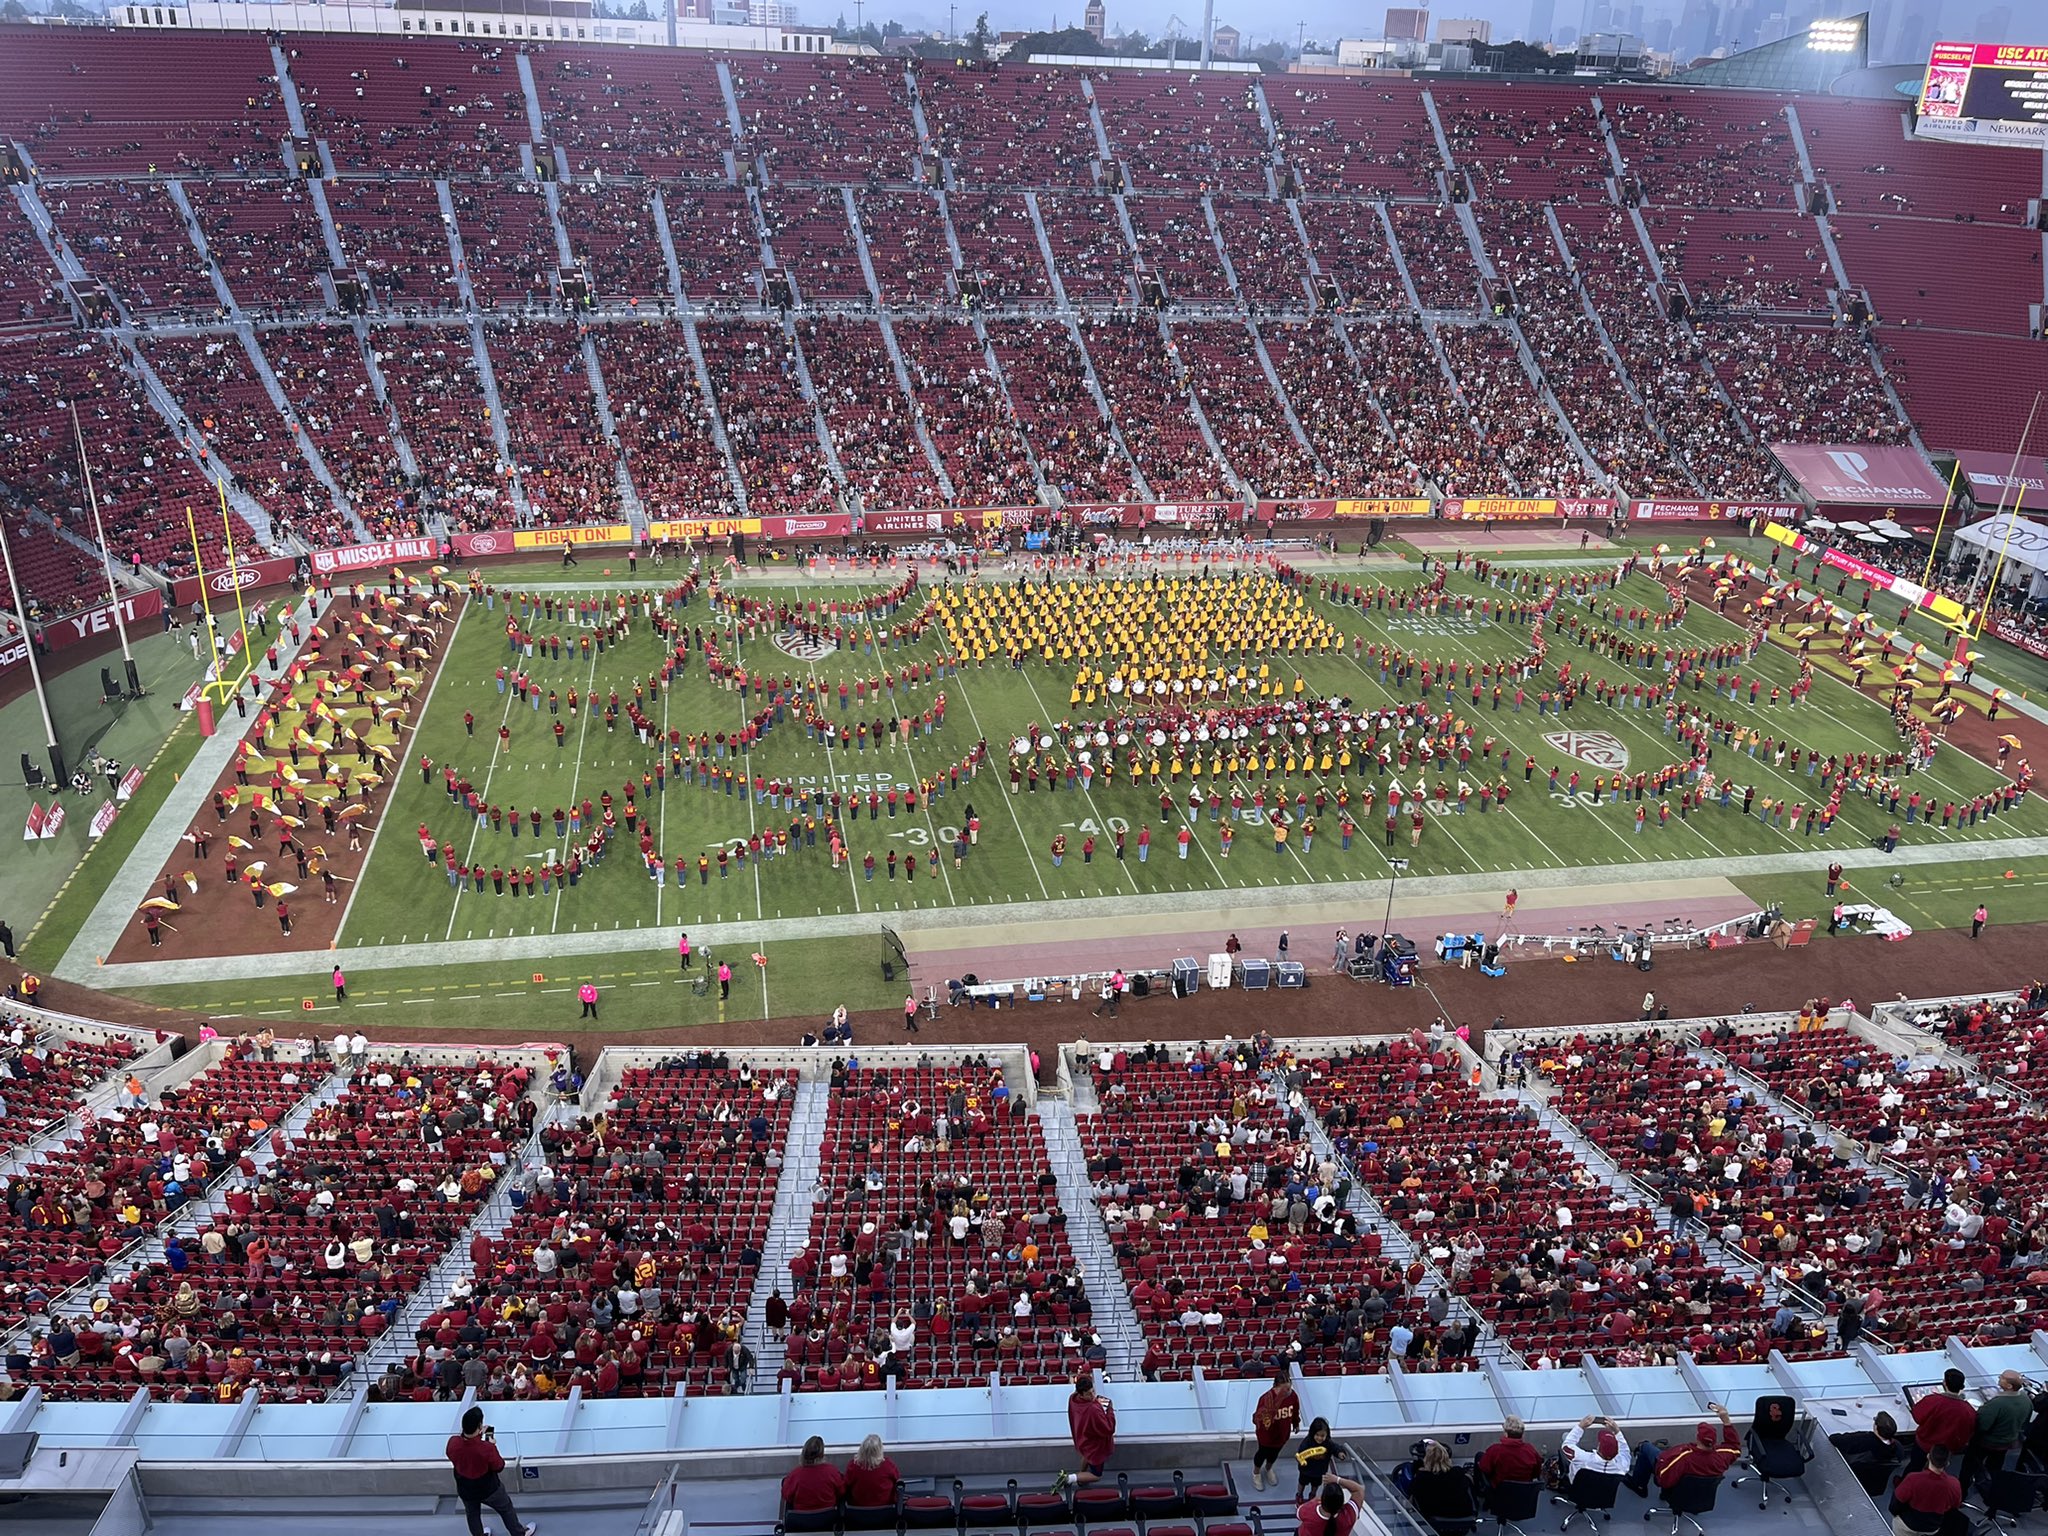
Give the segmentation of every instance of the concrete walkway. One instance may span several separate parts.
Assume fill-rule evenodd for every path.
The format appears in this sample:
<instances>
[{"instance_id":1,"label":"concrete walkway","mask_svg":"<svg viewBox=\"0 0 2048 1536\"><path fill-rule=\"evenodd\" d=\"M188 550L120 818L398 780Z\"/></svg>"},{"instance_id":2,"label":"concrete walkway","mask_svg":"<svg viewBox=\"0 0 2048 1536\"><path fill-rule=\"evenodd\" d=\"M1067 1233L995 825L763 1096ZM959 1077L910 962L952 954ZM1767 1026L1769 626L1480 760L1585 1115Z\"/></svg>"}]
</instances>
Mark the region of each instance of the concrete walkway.
<instances>
[{"instance_id":1,"label":"concrete walkway","mask_svg":"<svg viewBox=\"0 0 2048 1536\"><path fill-rule=\"evenodd\" d=\"M1284 921L1297 910L1316 921L1330 908L1383 911L1389 887L1385 878L1234 892L1196 891L1049 901L1023 901L915 911L850 913L688 926L698 948L872 935L886 922L910 943L935 948L988 943L996 930L1012 933L1022 924L1058 925L1040 936L1157 931L1143 926L1168 919L1180 928L1228 928L1255 915ZM1511 885L1522 892L1579 891L1602 885L1628 886L1640 904L1662 907L1668 883L1649 874L1655 866L1620 864L1467 873L1402 879L1395 894L1395 919L1429 916L1430 905L1450 896L1481 894L1497 899ZM199 982L325 975L338 952L270 953L98 966L83 936L55 973L60 979L111 989ZM1877 849L1828 847L1782 853L1686 861L1683 886L1704 877L1734 878L1819 871L1830 860L1852 870L1929 866L1956 862L1959 850L1947 845L1907 846L1889 855ZM477 964L533 952L533 943L485 939L353 947L337 954L350 971ZM671 944L673 930L644 928L552 935L544 941L549 958L645 951ZM2000 839L1969 845L1967 858L2012 862L2048 858L2048 837ZM193 775L195 809L214 780ZM106 898L125 917L142 897Z\"/></svg>"}]
</instances>

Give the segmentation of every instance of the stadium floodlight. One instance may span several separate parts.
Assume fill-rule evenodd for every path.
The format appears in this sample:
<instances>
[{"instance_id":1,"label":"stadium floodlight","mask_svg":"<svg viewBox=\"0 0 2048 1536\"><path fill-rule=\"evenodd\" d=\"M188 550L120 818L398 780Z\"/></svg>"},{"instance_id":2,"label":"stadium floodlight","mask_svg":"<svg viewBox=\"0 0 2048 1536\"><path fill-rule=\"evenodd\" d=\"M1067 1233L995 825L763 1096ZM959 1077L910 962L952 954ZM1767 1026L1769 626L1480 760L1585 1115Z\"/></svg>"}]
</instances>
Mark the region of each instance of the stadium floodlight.
<instances>
[{"instance_id":1,"label":"stadium floodlight","mask_svg":"<svg viewBox=\"0 0 2048 1536\"><path fill-rule=\"evenodd\" d=\"M1864 22L1862 18L1816 20L1808 28L1807 41L1810 50L1823 52L1851 52L1860 44L1863 34Z\"/></svg>"}]
</instances>

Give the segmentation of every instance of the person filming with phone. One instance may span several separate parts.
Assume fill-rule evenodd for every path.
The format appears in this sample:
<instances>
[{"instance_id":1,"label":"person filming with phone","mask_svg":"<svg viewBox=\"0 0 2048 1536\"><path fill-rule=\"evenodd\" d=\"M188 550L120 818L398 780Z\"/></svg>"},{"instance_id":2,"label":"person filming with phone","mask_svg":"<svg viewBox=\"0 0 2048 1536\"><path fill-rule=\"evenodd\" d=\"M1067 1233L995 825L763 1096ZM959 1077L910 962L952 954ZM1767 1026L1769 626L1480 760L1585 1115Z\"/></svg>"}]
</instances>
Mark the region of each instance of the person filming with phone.
<instances>
[{"instance_id":1,"label":"person filming with phone","mask_svg":"<svg viewBox=\"0 0 2048 1536\"><path fill-rule=\"evenodd\" d=\"M444 1451L453 1468L456 1490L464 1510L470 1536L487 1536L481 1517L481 1509L487 1505L504 1520L509 1536L536 1536L538 1525L522 1522L500 1477L506 1464L495 1443L495 1431L486 1425L483 1407L471 1406L462 1414L460 1434L449 1438Z\"/></svg>"}]
</instances>

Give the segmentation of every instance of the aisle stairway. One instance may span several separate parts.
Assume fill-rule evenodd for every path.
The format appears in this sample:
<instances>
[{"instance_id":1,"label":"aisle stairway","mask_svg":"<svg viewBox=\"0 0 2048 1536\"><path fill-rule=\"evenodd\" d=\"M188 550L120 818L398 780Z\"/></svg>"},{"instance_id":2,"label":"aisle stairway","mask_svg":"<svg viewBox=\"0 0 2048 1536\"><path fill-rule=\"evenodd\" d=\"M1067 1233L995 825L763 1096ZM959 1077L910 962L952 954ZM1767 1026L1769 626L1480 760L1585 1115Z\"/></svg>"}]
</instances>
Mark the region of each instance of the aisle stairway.
<instances>
[{"instance_id":1,"label":"aisle stairway","mask_svg":"<svg viewBox=\"0 0 2048 1536\"><path fill-rule=\"evenodd\" d=\"M785 1146L785 1160L777 1186L762 1258L748 1305L741 1339L757 1357L752 1390L773 1393L784 1360L785 1344L769 1337L762 1316L766 1301L780 1287L788 1300L788 1260L809 1242L819 1176L819 1159L827 1122L830 1091L825 1081L805 1080L796 1086Z\"/></svg>"},{"instance_id":2,"label":"aisle stairway","mask_svg":"<svg viewBox=\"0 0 2048 1536\"><path fill-rule=\"evenodd\" d=\"M1108 1353L1103 1374L1111 1381L1136 1381L1145 1350L1143 1332L1093 1194L1072 1107L1063 1100L1042 1096L1036 1106L1066 1220L1066 1240L1082 1270L1085 1289L1092 1307L1092 1322Z\"/></svg>"}]
</instances>

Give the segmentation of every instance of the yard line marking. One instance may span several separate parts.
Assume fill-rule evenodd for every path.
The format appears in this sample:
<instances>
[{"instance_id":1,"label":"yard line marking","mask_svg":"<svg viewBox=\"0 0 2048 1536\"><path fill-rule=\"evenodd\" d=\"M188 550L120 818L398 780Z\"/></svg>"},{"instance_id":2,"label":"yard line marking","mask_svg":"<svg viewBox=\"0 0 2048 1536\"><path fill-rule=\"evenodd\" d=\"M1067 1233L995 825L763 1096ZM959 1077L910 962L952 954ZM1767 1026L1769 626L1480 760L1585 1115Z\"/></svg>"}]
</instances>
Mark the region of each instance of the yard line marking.
<instances>
[{"instance_id":1,"label":"yard line marking","mask_svg":"<svg viewBox=\"0 0 2048 1536\"><path fill-rule=\"evenodd\" d=\"M490 744L490 766L487 770L484 784L478 792L480 804L488 805L488 791L501 757L506 755L493 739ZM443 940L452 939L453 928L460 910L465 883L458 883L456 901L452 903L448 928ZM501 716L500 729L504 728L509 721L517 695L511 687L508 679L505 695L506 702ZM471 834L463 862L470 862L474 869L474 850L483 825L480 820L472 825ZM469 814L468 809L464 807L464 814Z\"/></svg>"},{"instance_id":2,"label":"yard line marking","mask_svg":"<svg viewBox=\"0 0 2048 1536\"><path fill-rule=\"evenodd\" d=\"M579 730L577 751L572 771L569 800L571 805L577 805L584 749L591 719L598 712L594 702L595 672L599 649L593 645ZM551 911L549 928L551 933L558 929L560 907L564 891L563 882L557 882ZM569 851L573 855L575 851L573 847Z\"/></svg>"},{"instance_id":3,"label":"yard line marking","mask_svg":"<svg viewBox=\"0 0 2048 1536\"><path fill-rule=\"evenodd\" d=\"M741 790L749 812L749 839L759 831L753 790L752 749L750 744L740 755L742 772L746 775ZM744 671L741 629L737 611L730 613L733 666ZM765 908L761 888L761 857L751 859L758 920L766 920ZM748 720L748 695L743 692L737 700L740 720L743 728Z\"/></svg>"},{"instance_id":4,"label":"yard line marking","mask_svg":"<svg viewBox=\"0 0 2048 1536\"><path fill-rule=\"evenodd\" d=\"M439 682L448 669L455 645L471 605L465 600L440 652L434 676L425 698L409 723L411 734L406 753L394 752L393 767L394 777L406 770L411 746L416 744L428 718ZM352 882L337 925L336 935L346 932L354 900L367 882L365 877L371 869L383 825L390 819L399 785L394 781L385 802L383 812L371 830L371 837L360 864L358 877Z\"/></svg>"},{"instance_id":5,"label":"yard line marking","mask_svg":"<svg viewBox=\"0 0 2048 1536\"><path fill-rule=\"evenodd\" d=\"M1015 807L1012 797L1000 782L997 787L1000 798L1008 809L1019 836L1021 850L1044 899L1051 900L1050 892ZM962 680L961 697L975 726L977 738L987 740L987 734L981 725L965 685L965 671L955 673Z\"/></svg>"}]
</instances>

